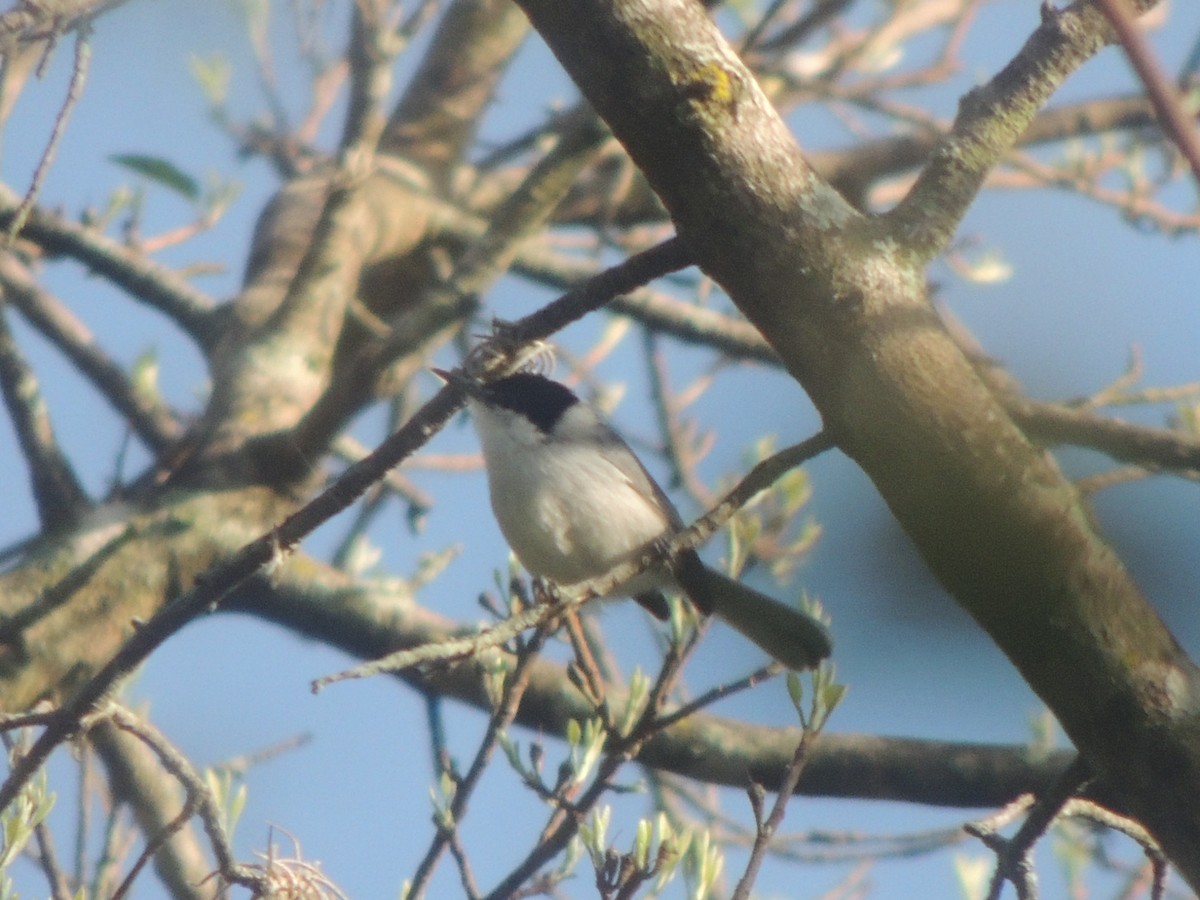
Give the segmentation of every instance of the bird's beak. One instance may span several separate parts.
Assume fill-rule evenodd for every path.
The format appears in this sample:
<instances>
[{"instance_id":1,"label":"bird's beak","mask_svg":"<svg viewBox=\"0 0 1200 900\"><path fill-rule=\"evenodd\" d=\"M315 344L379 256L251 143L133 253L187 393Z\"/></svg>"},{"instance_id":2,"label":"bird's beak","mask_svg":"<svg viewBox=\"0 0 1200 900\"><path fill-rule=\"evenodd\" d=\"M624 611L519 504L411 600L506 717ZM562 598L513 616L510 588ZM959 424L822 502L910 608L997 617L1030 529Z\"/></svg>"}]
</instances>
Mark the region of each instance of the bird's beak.
<instances>
[{"instance_id":1,"label":"bird's beak","mask_svg":"<svg viewBox=\"0 0 1200 900\"><path fill-rule=\"evenodd\" d=\"M432 372L448 384L456 386L463 390L471 398L479 398L482 394L482 387L479 382L458 370L447 370L436 368L431 368Z\"/></svg>"}]
</instances>

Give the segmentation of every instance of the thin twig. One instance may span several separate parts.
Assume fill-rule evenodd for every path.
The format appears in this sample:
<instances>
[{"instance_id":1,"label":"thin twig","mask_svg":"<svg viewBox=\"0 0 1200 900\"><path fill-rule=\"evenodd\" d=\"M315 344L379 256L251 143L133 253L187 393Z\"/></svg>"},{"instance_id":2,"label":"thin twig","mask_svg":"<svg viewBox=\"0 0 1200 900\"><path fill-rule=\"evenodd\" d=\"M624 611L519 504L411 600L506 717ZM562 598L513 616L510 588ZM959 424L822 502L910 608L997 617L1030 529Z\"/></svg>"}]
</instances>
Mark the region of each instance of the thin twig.
<instances>
[{"instance_id":1,"label":"thin twig","mask_svg":"<svg viewBox=\"0 0 1200 900\"><path fill-rule=\"evenodd\" d=\"M616 730L616 723L608 697L608 693L605 679L592 652L592 645L583 629L580 616L576 610L563 616L575 658L568 671L569 676L594 707L606 731L612 732Z\"/></svg>"},{"instance_id":2,"label":"thin twig","mask_svg":"<svg viewBox=\"0 0 1200 900\"><path fill-rule=\"evenodd\" d=\"M250 769L308 745L312 740L312 734L308 732L303 732L254 751L231 758L211 767L214 769L239 775L246 773Z\"/></svg>"},{"instance_id":3,"label":"thin twig","mask_svg":"<svg viewBox=\"0 0 1200 900\"><path fill-rule=\"evenodd\" d=\"M1195 181L1200 187L1200 137L1196 132L1193 119L1185 111L1177 90L1172 86L1135 23L1134 19L1120 0L1098 0L1099 7L1114 29L1131 63L1145 87L1162 127L1173 139L1190 166Z\"/></svg>"},{"instance_id":4,"label":"thin twig","mask_svg":"<svg viewBox=\"0 0 1200 900\"><path fill-rule=\"evenodd\" d=\"M412 879L408 896L415 898L422 897L437 860L443 851L457 840L457 828L467 810L467 805L493 754L500 735L509 727L514 719L527 686L532 663L538 656L549 634L549 629L542 627L535 631L531 639L521 650L514 669L506 678L503 696L489 720L484 737L466 774L457 782L453 798L446 813L448 823L440 824L432 842ZM469 869L465 867L466 860L464 853L458 864L466 887L472 896L477 895L468 878Z\"/></svg>"},{"instance_id":5,"label":"thin twig","mask_svg":"<svg viewBox=\"0 0 1200 900\"><path fill-rule=\"evenodd\" d=\"M78 731L81 722L119 681L144 661L159 645L202 612L215 606L229 593L269 564L275 563L309 533L359 498L368 488L444 426L466 400L460 389L448 386L442 389L402 427L367 457L347 469L337 481L271 531L248 544L228 559L198 576L192 588L167 605L135 632L114 657L83 685L15 765L0 788L0 811L9 805L55 747ZM596 276L554 302L512 326L505 335L518 346L543 338L620 293L688 264L690 256L681 241L673 239L632 257Z\"/></svg>"},{"instance_id":6,"label":"thin twig","mask_svg":"<svg viewBox=\"0 0 1200 900\"><path fill-rule=\"evenodd\" d=\"M554 604L535 605L472 635L402 650L384 657L314 680L311 688L315 694L333 683L391 673L434 662L450 662L470 657L506 643L527 629L545 624L554 618L569 614L591 600L605 596L649 567L675 557L684 550L697 548L719 530L742 506L788 471L833 447L832 438L823 431L800 443L786 448L759 462L714 507L688 527L667 538L651 540L640 553L601 576L571 587L571 592Z\"/></svg>"},{"instance_id":7,"label":"thin twig","mask_svg":"<svg viewBox=\"0 0 1200 900\"><path fill-rule=\"evenodd\" d=\"M767 852L776 833L783 822L787 808L810 758L811 747L821 730L819 726L805 726L770 813L765 821L760 819L762 786L753 785L750 794L758 825L750 856L742 876L730 900L747 900Z\"/></svg>"},{"instance_id":8,"label":"thin twig","mask_svg":"<svg viewBox=\"0 0 1200 900\"><path fill-rule=\"evenodd\" d=\"M658 722L659 728L666 728L701 710L705 707L740 692L754 687L779 675L784 669L780 664L772 662L737 680L715 686L694 699L677 708L670 713L661 717Z\"/></svg>"},{"instance_id":9,"label":"thin twig","mask_svg":"<svg viewBox=\"0 0 1200 900\"><path fill-rule=\"evenodd\" d=\"M53 900L71 900L72 894L67 876L59 864L51 830L44 819L34 827L34 836L37 846L37 862L47 878Z\"/></svg>"},{"instance_id":10,"label":"thin twig","mask_svg":"<svg viewBox=\"0 0 1200 900\"><path fill-rule=\"evenodd\" d=\"M977 837L996 853L997 861L989 892L989 900L998 900L1005 882L1011 882L1022 900L1036 897L1036 879L1034 875L1030 855L1034 845L1063 811L1068 802L1092 776L1089 766L1081 758L1077 757L1054 786L1033 803L1025 820L1011 840L999 834L997 821L969 823L963 827L968 833ZM1015 805L1008 809L1018 809Z\"/></svg>"},{"instance_id":11,"label":"thin twig","mask_svg":"<svg viewBox=\"0 0 1200 900\"><path fill-rule=\"evenodd\" d=\"M22 229L35 203L45 178L53 161L71 115L82 94L91 60L90 25L86 22L79 25L76 35L75 56L72 74L63 103L53 125L49 139L37 166L28 189L8 225L5 249L11 248Z\"/></svg>"},{"instance_id":12,"label":"thin twig","mask_svg":"<svg viewBox=\"0 0 1200 900\"><path fill-rule=\"evenodd\" d=\"M466 897L470 900L477 900L481 894L458 830L450 831L449 844L449 850L456 862L460 873L460 880L463 886Z\"/></svg>"},{"instance_id":13,"label":"thin twig","mask_svg":"<svg viewBox=\"0 0 1200 900\"><path fill-rule=\"evenodd\" d=\"M237 863L230 840L222 823L222 813L210 788L186 757L176 749L158 729L148 722L116 704L111 704L105 713L115 726L137 737L153 751L163 765L180 783L186 792L189 804L194 804L209 838L222 878L229 883L241 885L255 891L262 891L269 886L264 877Z\"/></svg>"},{"instance_id":14,"label":"thin twig","mask_svg":"<svg viewBox=\"0 0 1200 900\"><path fill-rule=\"evenodd\" d=\"M22 239L32 242L51 255L63 255L79 261L94 273L106 278L134 299L142 301L160 311L203 348L209 348L223 333L215 299L189 284L182 276L138 251L107 237L95 229L69 221L56 214L34 207L22 227ZM0 226L12 226L20 200L9 190L0 184Z\"/></svg>"},{"instance_id":15,"label":"thin twig","mask_svg":"<svg viewBox=\"0 0 1200 900\"><path fill-rule=\"evenodd\" d=\"M540 868L559 854L577 833L580 824L588 813L610 788L613 780L624 763L635 757L645 742L661 731L658 714L682 671L682 667L691 645L685 648L671 647L665 657L657 679L648 694L645 706L628 735L610 733L605 755L592 782L574 804L561 803L556 807L537 844L527 855L487 896L486 900L505 900L517 894L519 888L536 875Z\"/></svg>"},{"instance_id":16,"label":"thin twig","mask_svg":"<svg viewBox=\"0 0 1200 900\"><path fill-rule=\"evenodd\" d=\"M55 711L35 711L31 712L10 714L6 713L0 713L0 732L34 726L43 726L52 721L57 714Z\"/></svg>"},{"instance_id":17,"label":"thin twig","mask_svg":"<svg viewBox=\"0 0 1200 900\"><path fill-rule=\"evenodd\" d=\"M112 895L112 900L118 900L125 897L131 889L136 878L145 866L172 836L184 828L196 810L196 799L189 795L178 815L162 830L158 834L146 836L146 842L142 852L126 876Z\"/></svg>"}]
</instances>

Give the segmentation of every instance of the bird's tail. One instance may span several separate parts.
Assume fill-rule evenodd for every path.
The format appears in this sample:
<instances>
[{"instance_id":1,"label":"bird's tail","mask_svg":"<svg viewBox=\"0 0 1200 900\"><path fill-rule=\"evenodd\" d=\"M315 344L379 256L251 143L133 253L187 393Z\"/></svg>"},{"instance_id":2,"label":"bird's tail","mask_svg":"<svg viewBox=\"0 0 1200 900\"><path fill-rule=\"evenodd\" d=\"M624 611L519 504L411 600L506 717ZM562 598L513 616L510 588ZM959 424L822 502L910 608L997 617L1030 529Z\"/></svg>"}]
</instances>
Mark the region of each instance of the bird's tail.
<instances>
[{"instance_id":1,"label":"bird's tail","mask_svg":"<svg viewBox=\"0 0 1200 900\"><path fill-rule=\"evenodd\" d=\"M832 639L825 625L806 613L759 592L704 565L696 555L688 553L676 568L676 578L698 609L705 613L714 613L779 662L792 669L803 670L814 668L832 653Z\"/></svg>"}]
</instances>

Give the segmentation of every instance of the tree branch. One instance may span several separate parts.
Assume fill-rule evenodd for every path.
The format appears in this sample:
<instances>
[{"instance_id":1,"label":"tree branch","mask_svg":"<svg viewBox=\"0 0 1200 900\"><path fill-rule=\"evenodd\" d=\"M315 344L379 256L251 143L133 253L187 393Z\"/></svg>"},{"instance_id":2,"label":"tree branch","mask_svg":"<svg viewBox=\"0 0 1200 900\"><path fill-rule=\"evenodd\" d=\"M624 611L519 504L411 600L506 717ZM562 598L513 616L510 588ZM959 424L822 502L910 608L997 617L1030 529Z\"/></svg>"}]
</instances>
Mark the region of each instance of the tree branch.
<instances>
[{"instance_id":1,"label":"tree branch","mask_svg":"<svg viewBox=\"0 0 1200 900\"><path fill-rule=\"evenodd\" d=\"M863 205L855 198L863 198L872 184L882 179L922 167L946 135L928 130L915 130L911 133L869 141L844 150L814 151L807 154L814 169L857 206ZM1016 141L1015 146L1027 147L1139 128L1157 127L1151 106L1142 95L1122 97L1109 97L1060 105L1039 112Z\"/></svg>"},{"instance_id":2,"label":"tree branch","mask_svg":"<svg viewBox=\"0 0 1200 900\"><path fill-rule=\"evenodd\" d=\"M1179 93L1170 83L1135 23L1134 18L1123 5L1115 0L1097 0L1098 6L1113 28L1139 78L1145 86L1147 94L1164 131L1172 137L1191 169L1194 181L1200 185L1200 139L1196 132L1194 118L1185 108Z\"/></svg>"},{"instance_id":3,"label":"tree branch","mask_svg":"<svg viewBox=\"0 0 1200 900\"><path fill-rule=\"evenodd\" d=\"M885 799L949 807L998 807L1024 792L1039 792L1054 783L1076 754L1066 751L1038 755L1025 747L932 741L827 732L819 737L797 793L812 796ZM377 659L397 651L456 640L462 635L461 624L415 604L409 596L383 586L366 586L327 566L308 559L303 565L284 567L272 584L257 578L230 596L221 609L263 618L363 659ZM802 733L798 727L775 728L695 711L648 741L637 757L643 764L706 783L744 788L752 782L776 791ZM564 736L569 722L594 716L592 703L572 683L561 664L540 659L530 666L529 682L515 721L534 732ZM395 676L422 692L451 697L486 711L491 709L484 671L473 665L409 669ZM622 709L627 699L622 688L611 684L605 689L612 708ZM1100 802L1112 802L1112 793L1105 793Z\"/></svg>"},{"instance_id":4,"label":"tree branch","mask_svg":"<svg viewBox=\"0 0 1200 900\"><path fill-rule=\"evenodd\" d=\"M38 245L49 255L62 255L75 259L141 301L159 310L174 322L202 348L207 349L218 336L216 303L210 296L194 288L175 272L96 231L35 207L31 211L21 231L21 237ZM0 228L9 228L20 202L9 189L0 184Z\"/></svg>"},{"instance_id":5,"label":"tree branch","mask_svg":"<svg viewBox=\"0 0 1200 900\"><path fill-rule=\"evenodd\" d=\"M1012 148L1040 110L1065 79L1104 46L1110 36L1102 14L1090 0L1081 0L1060 11L1049 5L1042 6L1042 23L1013 60L988 83L969 92L960 102L959 112L951 131L938 144L908 195L888 216L891 232L904 235L905 246L923 261L929 261L946 247L967 209L974 200L986 177ZM1138 0L1139 9L1149 9L1155 0Z\"/></svg>"},{"instance_id":6,"label":"tree branch","mask_svg":"<svg viewBox=\"0 0 1200 900\"><path fill-rule=\"evenodd\" d=\"M1109 548L1096 534L1078 496L1046 453L1030 444L965 360L927 300L923 266L947 241L982 181L1062 78L1101 46L1110 34L1101 14L1086 2L1048 16L1010 67L964 102L958 122L900 209L880 219L861 218L814 176L784 124L704 11L686 0L518 0L556 55L653 185L694 257L770 342L809 394L838 444L869 476L936 576L994 639L1058 718L1091 767L1149 828L1194 887L1200 882L1200 715L1189 699L1200 694L1200 674Z\"/></svg>"},{"instance_id":7,"label":"tree branch","mask_svg":"<svg viewBox=\"0 0 1200 900\"><path fill-rule=\"evenodd\" d=\"M74 473L72 466L57 444L52 425L35 376L25 360L9 328L0 302L0 392L3 396L29 469L34 497L43 529L52 530L74 522L90 502Z\"/></svg>"},{"instance_id":8,"label":"tree branch","mask_svg":"<svg viewBox=\"0 0 1200 900\"><path fill-rule=\"evenodd\" d=\"M386 127L381 143L381 151L413 161L441 187L461 160L499 80L528 31L528 21L508 0L454 0L442 17L429 48Z\"/></svg>"},{"instance_id":9,"label":"tree branch","mask_svg":"<svg viewBox=\"0 0 1200 900\"><path fill-rule=\"evenodd\" d=\"M151 841L172 826L183 805L183 793L178 782L166 773L150 749L141 741L123 732L110 721L102 721L88 731L88 739L105 766L114 798L129 805L146 840ZM216 884L208 888L203 886L214 867L203 850L192 828L188 826L170 836L155 855L155 867L160 879L173 898L213 898L217 892Z\"/></svg>"},{"instance_id":10,"label":"tree branch","mask_svg":"<svg viewBox=\"0 0 1200 900\"><path fill-rule=\"evenodd\" d=\"M85 325L58 299L38 285L27 268L19 263L11 254L0 255L0 282L9 300L39 332L54 344L72 361L79 372L91 381L155 454L160 453L182 435L182 425L156 394L136 388L124 370L103 351Z\"/></svg>"}]
</instances>

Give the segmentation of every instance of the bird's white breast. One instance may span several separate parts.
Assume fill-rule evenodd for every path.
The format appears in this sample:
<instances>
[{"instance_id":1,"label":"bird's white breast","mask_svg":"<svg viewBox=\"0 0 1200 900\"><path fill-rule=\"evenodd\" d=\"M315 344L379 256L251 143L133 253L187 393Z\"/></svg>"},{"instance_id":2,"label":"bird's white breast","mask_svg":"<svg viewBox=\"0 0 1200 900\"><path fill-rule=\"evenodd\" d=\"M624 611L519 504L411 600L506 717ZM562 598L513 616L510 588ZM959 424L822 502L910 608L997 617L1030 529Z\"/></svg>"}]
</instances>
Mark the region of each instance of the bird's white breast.
<instances>
[{"instance_id":1,"label":"bird's white breast","mask_svg":"<svg viewBox=\"0 0 1200 900\"><path fill-rule=\"evenodd\" d=\"M586 406L570 407L555 430L560 438L552 441L521 415L472 403L472 409L487 463L492 508L507 541L527 570L566 586L601 575L667 530L668 522L662 511L633 484L628 474L612 461L612 454L633 454L621 443L602 445L588 439L591 429L602 428ZM662 579L640 579L633 592L642 590Z\"/></svg>"}]
</instances>

